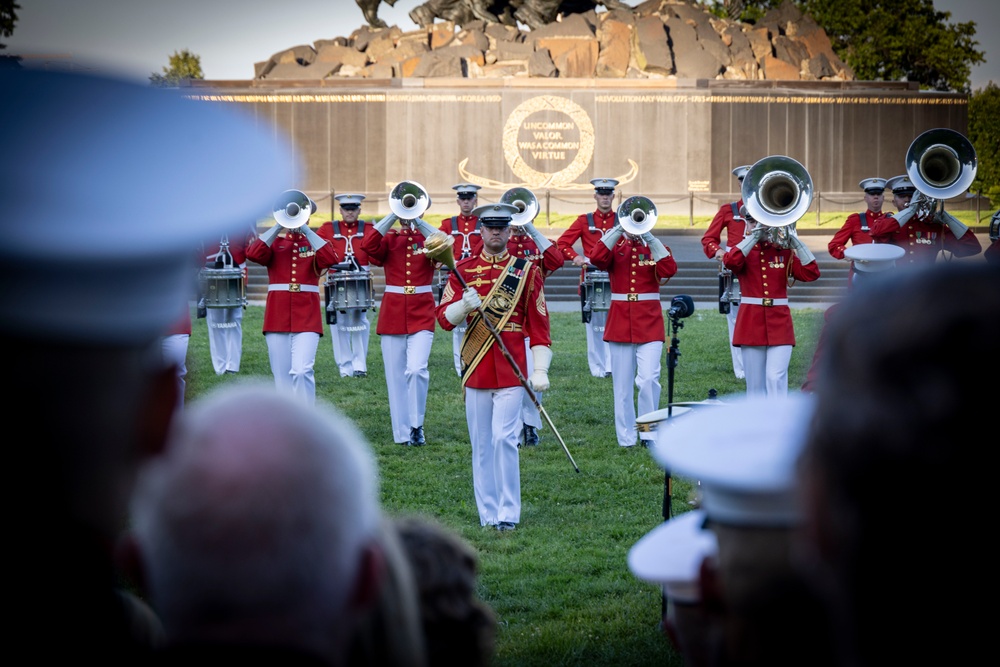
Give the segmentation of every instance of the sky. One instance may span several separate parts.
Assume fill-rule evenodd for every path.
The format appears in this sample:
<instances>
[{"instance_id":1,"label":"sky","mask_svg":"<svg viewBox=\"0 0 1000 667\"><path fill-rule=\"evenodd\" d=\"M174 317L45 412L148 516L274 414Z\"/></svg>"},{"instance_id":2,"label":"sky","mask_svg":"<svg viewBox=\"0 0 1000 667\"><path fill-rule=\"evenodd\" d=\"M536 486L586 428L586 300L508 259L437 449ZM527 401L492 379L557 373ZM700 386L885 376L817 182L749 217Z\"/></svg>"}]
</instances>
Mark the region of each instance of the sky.
<instances>
[{"instance_id":1,"label":"sky","mask_svg":"<svg viewBox=\"0 0 1000 667\"><path fill-rule=\"evenodd\" d=\"M79 68L146 81L152 73L161 73L173 53L186 49L199 56L206 80L246 80L254 77L254 64L293 46L348 35L366 22L355 0L17 0L19 19L3 53L20 55L64 69ZM996 0L933 0L937 10L952 12L951 23L976 21L978 48L985 52L987 63L972 68L972 87L977 90L991 80L1000 85L1000 3ZM377 14L387 23L406 31L418 29L407 14L425 0L397 0L393 8L382 2Z\"/></svg>"}]
</instances>

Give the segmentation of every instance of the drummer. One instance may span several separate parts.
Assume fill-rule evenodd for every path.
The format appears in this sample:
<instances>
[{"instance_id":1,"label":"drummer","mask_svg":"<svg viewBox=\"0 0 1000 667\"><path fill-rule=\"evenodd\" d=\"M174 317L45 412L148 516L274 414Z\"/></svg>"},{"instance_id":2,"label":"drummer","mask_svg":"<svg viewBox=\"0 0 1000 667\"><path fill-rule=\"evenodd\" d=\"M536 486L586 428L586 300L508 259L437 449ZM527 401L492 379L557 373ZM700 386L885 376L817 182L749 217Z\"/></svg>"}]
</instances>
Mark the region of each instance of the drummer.
<instances>
[{"instance_id":1,"label":"drummer","mask_svg":"<svg viewBox=\"0 0 1000 667\"><path fill-rule=\"evenodd\" d=\"M594 197L597 203L597 208L594 212L581 215L557 238L557 245L565 259L586 271L590 264L590 257L604 232L612 228L615 223L615 213L613 207L615 187L619 184L618 180L607 178L597 178L590 181L595 189ZM591 312L586 324L586 337L590 372L595 377L609 377L611 373L610 349L603 337L607 316L605 311ZM580 287L581 298L585 296L584 280L581 278ZM582 253L575 251L574 244L579 240L581 245Z\"/></svg>"},{"instance_id":2,"label":"drummer","mask_svg":"<svg viewBox=\"0 0 1000 667\"><path fill-rule=\"evenodd\" d=\"M334 197L339 204L341 219L324 222L316 232L320 237L330 242L337 255L337 265L328 269L327 284L335 281L338 272L344 277L343 272L355 272L361 285L360 290L365 295L370 293L371 276L367 252L361 246L366 227L365 221L360 219L361 203L366 197L361 194L341 194ZM341 377L367 378L367 354L370 335L370 323L366 308L352 308L340 313L328 304L327 319L329 324L334 358Z\"/></svg>"},{"instance_id":3,"label":"drummer","mask_svg":"<svg viewBox=\"0 0 1000 667\"><path fill-rule=\"evenodd\" d=\"M660 303L660 286L677 273L677 264L669 249L652 234L652 225L638 226L626 215L594 245L590 260L596 267L609 273L612 296L603 338L609 346L614 398L615 428L618 446L631 447L637 444L635 388L638 387L638 413L642 414L655 410L659 403L661 386L659 380L665 333L663 309ZM645 447L654 440L655 433L640 433L639 437Z\"/></svg>"}]
</instances>

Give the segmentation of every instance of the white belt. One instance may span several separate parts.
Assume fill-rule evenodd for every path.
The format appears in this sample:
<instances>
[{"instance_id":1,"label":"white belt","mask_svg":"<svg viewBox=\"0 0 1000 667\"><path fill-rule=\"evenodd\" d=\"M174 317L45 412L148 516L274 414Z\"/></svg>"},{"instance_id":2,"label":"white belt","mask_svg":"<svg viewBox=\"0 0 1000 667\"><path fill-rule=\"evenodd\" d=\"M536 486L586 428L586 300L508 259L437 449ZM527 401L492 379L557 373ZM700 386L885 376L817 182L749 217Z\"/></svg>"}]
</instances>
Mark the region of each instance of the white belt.
<instances>
[{"instance_id":1,"label":"white belt","mask_svg":"<svg viewBox=\"0 0 1000 667\"><path fill-rule=\"evenodd\" d=\"M269 284L268 289L269 292L276 291L303 292L310 292L319 293L319 287L316 285L294 283L292 284Z\"/></svg>"},{"instance_id":2,"label":"white belt","mask_svg":"<svg viewBox=\"0 0 1000 667\"><path fill-rule=\"evenodd\" d=\"M429 293L433 290L431 285L409 286L400 286L388 285L384 287L386 293L406 294L418 294Z\"/></svg>"},{"instance_id":3,"label":"white belt","mask_svg":"<svg viewBox=\"0 0 1000 667\"><path fill-rule=\"evenodd\" d=\"M740 298L739 305L750 305L777 306L788 305L790 301L786 298L758 298L742 296Z\"/></svg>"},{"instance_id":4,"label":"white belt","mask_svg":"<svg viewBox=\"0 0 1000 667\"><path fill-rule=\"evenodd\" d=\"M611 293L611 301L659 301L660 297L659 293Z\"/></svg>"}]
</instances>

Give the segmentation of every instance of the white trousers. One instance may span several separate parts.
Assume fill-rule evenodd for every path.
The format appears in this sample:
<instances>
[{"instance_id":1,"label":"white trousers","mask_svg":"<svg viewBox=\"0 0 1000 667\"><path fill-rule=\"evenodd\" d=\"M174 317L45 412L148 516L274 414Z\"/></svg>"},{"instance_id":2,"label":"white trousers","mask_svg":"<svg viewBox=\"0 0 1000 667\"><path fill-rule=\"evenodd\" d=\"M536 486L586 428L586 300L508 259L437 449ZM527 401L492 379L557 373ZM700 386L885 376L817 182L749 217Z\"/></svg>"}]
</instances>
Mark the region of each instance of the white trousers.
<instances>
[{"instance_id":1,"label":"white trousers","mask_svg":"<svg viewBox=\"0 0 1000 667\"><path fill-rule=\"evenodd\" d=\"M315 404L316 390L314 372L314 363L320 335L314 332L298 332L294 333L265 333L271 369L278 390L287 391L300 398L309 404Z\"/></svg>"},{"instance_id":2,"label":"white trousers","mask_svg":"<svg viewBox=\"0 0 1000 667\"><path fill-rule=\"evenodd\" d=\"M464 322L463 324L454 328L452 332L453 354L454 366L459 378L462 376L461 351L461 345L467 328Z\"/></svg>"},{"instance_id":3,"label":"white trousers","mask_svg":"<svg viewBox=\"0 0 1000 667\"><path fill-rule=\"evenodd\" d=\"M777 346L742 346L742 358L746 375L747 397L762 397L773 398L786 396L788 391L788 368L792 352L793 346L789 345Z\"/></svg>"},{"instance_id":4,"label":"white trousers","mask_svg":"<svg viewBox=\"0 0 1000 667\"><path fill-rule=\"evenodd\" d=\"M592 375L596 377L603 377L612 370L609 344L603 338L607 315L605 310L591 313L591 321L585 324L587 335L587 344L588 364Z\"/></svg>"},{"instance_id":5,"label":"white trousers","mask_svg":"<svg viewBox=\"0 0 1000 667\"><path fill-rule=\"evenodd\" d=\"M333 355L341 377L353 376L354 372L359 371L367 372L367 353L370 335L370 323L366 310L352 310L345 313L338 313L337 324L330 325Z\"/></svg>"},{"instance_id":6,"label":"white trousers","mask_svg":"<svg viewBox=\"0 0 1000 667\"><path fill-rule=\"evenodd\" d=\"M409 442L411 428L423 426L426 408L429 380L428 362L433 340L433 331L422 331L408 335L380 335L394 443L401 444Z\"/></svg>"},{"instance_id":7,"label":"white trousers","mask_svg":"<svg viewBox=\"0 0 1000 667\"><path fill-rule=\"evenodd\" d=\"M523 398L522 403L522 420L524 425L532 426L538 430L542 429L542 422L539 410L531 399L527 391L522 387ZM527 373L526 378L530 378L533 371L533 362L530 338L525 338L526 358L526 367ZM542 400L542 392L535 392L535 395L540 405Z\"/></svg>"},{"instance_id":8,"label":"white trousers","mask_svg":"<svg viewBox=\"0 0 1000 667\"><path fill-rule=\"evenodd\" d=\"M238 306L231 308L207 308L205 317L208 329L209 346L214 370L217 375L221 375L228 371L239 372L241 359L242 345L242 330L243 308Z\"/></svg>"},{"instance_id":9,"label":"white trousers","mask_svg":"<svg viewBox=\"0 0 1000 667\"><path fill-rule=\"evenodd\" d=\"M186 334L174 334L163 337L161 341L161 349L165 363L174 365L177 369L178 392L178 407L183 408L186 386L186 357L190 336Z\"/></svg>"},{"instance_id":10,"label":"white trousers","mask_svg":"<svg viewBox=\"0 0 1000 667\"><path fill-rule=\"evenodd\" d=\"M495 525L500 522L519 523L521 506L518 444L522 425L521 418L522 386L498 389L465 389L466 414L472 448L472 461L474 492L481 525Z\"/></svg>"},{"instance_id":11,"label":"white trousers","mask_svg":"<svg viewBox=\"0 0 1000 667\"><path fill-rule=\"evenodd\" d=\"M728 328L733 368L736 379L742 379L746 376L743 363L742 348L732 344L738 310L738 304L731 304L730 312L726 315Z\"/></svg>"},{"instance_id":12,"label":"white trousers","mask_svg":"<svg viewBox=\"0 0 1000 667\"><path fill-rule=\"evenodd\" d=\"M638 414L642 415L658 409L661 387L659 380L663 342L656 341L642 344L609 343L610 347L614 402L615 430L619 446L630 447L636 444L636 422L637 412L634 389L638 388ZM641 433L643 439L655 440L655 433Z\"/></svg>"}]
</instances>

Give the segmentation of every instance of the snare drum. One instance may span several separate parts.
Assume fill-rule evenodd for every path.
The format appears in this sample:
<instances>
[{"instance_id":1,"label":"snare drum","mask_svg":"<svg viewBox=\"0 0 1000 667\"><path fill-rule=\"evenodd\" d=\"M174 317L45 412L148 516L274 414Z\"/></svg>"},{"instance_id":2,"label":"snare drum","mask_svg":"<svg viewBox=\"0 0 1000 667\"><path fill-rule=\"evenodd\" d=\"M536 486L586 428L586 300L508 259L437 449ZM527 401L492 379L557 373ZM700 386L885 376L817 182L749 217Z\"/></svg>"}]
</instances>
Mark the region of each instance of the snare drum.
<instances>
[{"instance_id":1,"label":"snare drum","mask_svg":"<svg viewBox=\"0 0 1000 667\"><path fill-rule=\"evenodd\" d=\"M639 416L636 420L636 430L640 433L645 433L658 431L660 424L668 419L677 417L691 410L693 408L685 407L675 406L671 408L662 408Z\"/></svg>"},{"instance_id":2,"label":"snare drum","mask_svg":"<svg viewBox=\"0 0 1000 667\"><path fill-rule=\"evenodd\" d=\"M238 267L218 268L206 268L201 269L200 278L202 285L202 292L205 296L205 308L224 308L243 307L245 303L245 295L242 269Z\"/></svg>"},{"instance_id":3,"label":"snare drum","mask_svg":"<svg viewBox=\"0 0 1000 667\"><path fill-rule=\"evenodd\" d=\"M374 309L375 305L371 273L367 271L339 271L328 274L327 284L330 288L329 292L332 308L340 312Z\"/></svg>"},{"instance_id":4,"label":"snare drum","mask_svg":"<svg viewBox=\"0 0 1000 667\"><path fill-rule=\"evenodd\" d=\"M592 312L605 312L609 310L612 296L609 275L606 271L586 271L583 284L584 294L584 303L583 308Z\"/></svg>"}]
</instances>

